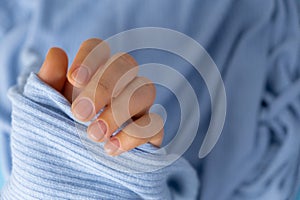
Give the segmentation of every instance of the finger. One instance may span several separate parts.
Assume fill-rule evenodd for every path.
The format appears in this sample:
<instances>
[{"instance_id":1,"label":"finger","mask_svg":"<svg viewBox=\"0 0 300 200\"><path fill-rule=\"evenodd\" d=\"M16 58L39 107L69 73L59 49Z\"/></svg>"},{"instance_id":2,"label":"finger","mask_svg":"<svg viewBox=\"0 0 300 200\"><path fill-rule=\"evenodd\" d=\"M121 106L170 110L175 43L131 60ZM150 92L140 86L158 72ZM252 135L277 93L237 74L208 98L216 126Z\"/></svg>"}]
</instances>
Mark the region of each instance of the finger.
<instances>
[{"instance_id":1,"label":"finger","mask_svg":"<svg viewBox=\"0 0 300 200\"><path fill-rule=\"evenodd\" d=\"M71 66L67 76L69 81L72 85L76 87L81 88L85 87L93 75L97 70L100 67L105 64L107 60L108 60L110 55L110 51L109 47L105 42L101 40L96 38L92 38L87 40L82 43Z\"/></svg>"},{"instance_id":2,"label":"finger","mask_svg":"<svg viewBox=\"0 0 300 200\"><path fill-rule=\"evenodd\" d=\"M109 59L109 60L103 67L98 69L98 70L86 87L75 100L72 105L72 111L74 115L78 120L83 121L88 121L96 115L99 111L102 108L110 103L112 96L115 96L120 93L129 82L130 82L137 76L138 70L137 64L133 58L128 54L118 54Z\"/></svg>"},{"instance_id":3,"label":"finger","mask_svg":"<svg viewBox=\"0 0 300 200\"><path fill-rule=\"evenodd\" d=\"M66 76L68 65L68 58L66 53L62 49L55 47L49 50L46 57L44 62L39 72L38 73L38 77L46 83L58 91L61 92L64 86L66 80Z\"/></svg>"},{"instance_id":4,"label":"finger","mask_svg":"<svg viewBox=\"0 0 300 200\"><path fill-rule=\"evenodd\" d=\"M151 106L154 102L155 98L155 87L153 83L148 79L144 77L136 77L133 81L129 83L125 89L115 98L112 101L112 102L89 127L87 131L91 139L99 142L103 141L104 137L108 138L122 125L127 121L133 117L139 115L146 113Z\"/></svg>"},{"instance_id":5,"label":"finger","mask_svg":"<svg viewBox=\"0 0 300 200\"><path fill-rule=\"evenodd\" d=\"M155 146L159 147L162 143L164 131L163 128L163 120L159 115L152 113L143 116L137 120L133 122L127 126L121 131L110 139L104 146L105 150L109 155L116 156L124 152L132 149L148 142Z\"/></svg>"}]
</instances>

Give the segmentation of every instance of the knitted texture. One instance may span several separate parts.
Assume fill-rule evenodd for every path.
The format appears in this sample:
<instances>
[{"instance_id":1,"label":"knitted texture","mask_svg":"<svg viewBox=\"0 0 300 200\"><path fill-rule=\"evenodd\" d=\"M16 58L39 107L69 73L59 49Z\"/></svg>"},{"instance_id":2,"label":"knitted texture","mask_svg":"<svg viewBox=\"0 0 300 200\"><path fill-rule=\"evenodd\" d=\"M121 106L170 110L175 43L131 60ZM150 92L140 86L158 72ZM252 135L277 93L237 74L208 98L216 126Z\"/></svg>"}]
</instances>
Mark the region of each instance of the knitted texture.
<instances>
[{"instance_id":1,"label":"knitted texture","mask_svg":"<svg viewBox=\"0 0 300 200\"><path fill-rule=\"evenodd\" d=\"M24 88L15 85L8 93L13 105L12 118L12 129L11 142L13 165L11 177L1 194L1 199L120 199L195 199L197 194L198 182L196 173L190 165L184 159L179 159L171 164L170 157L158 151L148 143L140 147L116 157L107 156L102 145L91 141L86 136L86 126L73 119L70 109L70 103L59 93L40 80L33 72L29 77Z\"/></svg>"}]
</instances>

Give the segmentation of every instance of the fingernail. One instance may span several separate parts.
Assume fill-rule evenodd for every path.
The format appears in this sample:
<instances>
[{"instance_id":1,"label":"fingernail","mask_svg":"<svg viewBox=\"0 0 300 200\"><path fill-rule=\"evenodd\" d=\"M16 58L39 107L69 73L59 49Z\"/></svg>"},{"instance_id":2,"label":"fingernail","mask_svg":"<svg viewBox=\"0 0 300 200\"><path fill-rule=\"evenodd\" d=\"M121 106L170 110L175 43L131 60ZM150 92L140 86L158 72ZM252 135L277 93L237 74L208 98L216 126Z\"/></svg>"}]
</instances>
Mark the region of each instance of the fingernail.
<instances>
[{"instance_id":1,"label":"fingernail","mask_svg":"<svg viewBox=\"0 0 300 200\"><path fill-rule=\"evenodd\" d=\"M82 85L86 84L89 78L89 72L87 68L83 66L81 66L75 70L72 74L72 79L78 83L78 84Z\"/></svg>"},{"instance_id":2,"label":"fingernail","mask_svg":"<svg viewBox=\"0 0 300 200\"><path fill-rule=\"evenodd\" d=\"M116 138L112 138L111 140L106 143L105 147L104 147L107 154L111 155L115 153L120 147L120 144L118 139Z\"/></svg>"},{"instance_id":3,"label":"fingernail","mask_svg":"<svg viewBox=\"0 0 300 200\"><path fill-rule=\"evenodd\" d=\"M102 120L98 120L100 121L93 122L88 129L88 133L92 140L93 139L95 141L99 141L103 138L106 133L107 129L106 125Z\"/></svg>"},{"instance_id":4,"label":"fingernail","mask_svg":"<svg viewBox=\"0 0 300 200\"><path fill-rule=\"evenodd\" d=\"M81 98L81 99L76 102L75 101L75 106L73 107L73 111L76 118L83 121L87 119L91 116L94 111L94 106L90 99L86 98Z\"/></svg>"}]
</instances>

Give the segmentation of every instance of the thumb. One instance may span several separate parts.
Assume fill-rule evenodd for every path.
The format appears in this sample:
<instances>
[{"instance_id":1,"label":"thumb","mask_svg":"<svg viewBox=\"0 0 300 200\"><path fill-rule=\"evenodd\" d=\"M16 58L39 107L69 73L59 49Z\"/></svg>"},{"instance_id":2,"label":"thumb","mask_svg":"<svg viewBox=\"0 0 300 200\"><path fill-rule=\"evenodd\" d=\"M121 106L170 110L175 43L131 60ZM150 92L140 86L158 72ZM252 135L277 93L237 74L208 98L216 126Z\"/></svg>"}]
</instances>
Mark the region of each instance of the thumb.
<instances>
[{"instance_id":1,"label":"thumb","mask_svg":"<svg viewBox=\"0 0 300 200\"><path fill-rule=\"evenodd\" d=\"M38 77L43 81L58 91L61 92L64 86L66 79L66 75L68 67L68 58L66 53L62 49L55 47L49 50L47 54L46 58L38 74Z\"/></svg>"}]
</instances>

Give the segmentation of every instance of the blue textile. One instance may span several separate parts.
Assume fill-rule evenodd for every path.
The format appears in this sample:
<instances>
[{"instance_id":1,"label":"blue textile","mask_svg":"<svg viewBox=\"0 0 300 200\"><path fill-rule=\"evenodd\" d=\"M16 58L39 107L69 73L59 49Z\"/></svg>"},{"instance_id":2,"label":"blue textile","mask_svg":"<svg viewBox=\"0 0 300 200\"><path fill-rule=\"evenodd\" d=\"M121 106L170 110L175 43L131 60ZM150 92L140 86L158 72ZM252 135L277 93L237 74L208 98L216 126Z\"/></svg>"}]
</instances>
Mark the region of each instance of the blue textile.
<instances>
[{"instance_id":1,"label":"blue textile","mask_svg":"<svg viewBox=\"0 0 300 200\"><path fill-rule=\"evenodd\" d=\"M72 61L81 42L90 37L107 38L122 31L138 27L152 26L170 28L186 34L197 41L206 48L216 63L224 80L228 99L227 118L220 140L208 157L200 160L197 155L210 118L210 107L209 96L202 80L193 73L192 68L185 61L165 52L148 50L145 54L141 52L133 53L139 63L156 62L171 66L186 76L197 93L201 110L201 118L200 129L194 142L184 156L197 171L201 186L198 193L203 200L267 199L278 200L295 198L299 187L300 138L299 131L300 110L299 87L300 70L299 61L299 28L297 6L295 0L243 0L239 1L229 0L208 1L204 0L188 0L175 2L171 0L161 1L157 0L149 1L137 0L125 1L86 1L82 0L64 1L57 0L49 1L24 1L0 0L0 66L1 94L5 94L8 88L17 83L17 77L38 70L48 49L53 46L64 47ZM3 168L7 179L11 171L10 141L11 123L11 104L7 98L0 97L1 153L5 158ZM175 134L179 118L176 99L162 88L158 88L156 103L162 104L169 113L165 129L166 135L165 144Z\"/></svg>"},{"instance_id":2,"label":"blue textile","mask_svg":"<svg viewBox=\"0 0 300 200\"><path fill-rule=\"evenodd\" d=\"M197 197L198 180L195 170L181 158L171 165L168 165L168 157L161 153L155 153L155 148L148 144L144 145L118 157L113 157L106 155L102 144L98 145L88 139L85 126L75 123L70 110L70 103L62 95L39 80L33 73L29 78L25 87L17 86L10 90L9 95L13 103L11 144L13 160L13 172L1 195L1 199L96 199L193 199ZM176 178L180 188L176 191L167 185Z\"/></svg>"}]
</instances>

